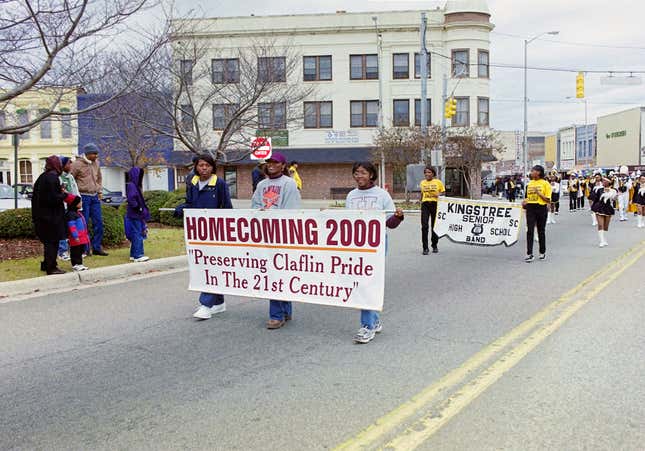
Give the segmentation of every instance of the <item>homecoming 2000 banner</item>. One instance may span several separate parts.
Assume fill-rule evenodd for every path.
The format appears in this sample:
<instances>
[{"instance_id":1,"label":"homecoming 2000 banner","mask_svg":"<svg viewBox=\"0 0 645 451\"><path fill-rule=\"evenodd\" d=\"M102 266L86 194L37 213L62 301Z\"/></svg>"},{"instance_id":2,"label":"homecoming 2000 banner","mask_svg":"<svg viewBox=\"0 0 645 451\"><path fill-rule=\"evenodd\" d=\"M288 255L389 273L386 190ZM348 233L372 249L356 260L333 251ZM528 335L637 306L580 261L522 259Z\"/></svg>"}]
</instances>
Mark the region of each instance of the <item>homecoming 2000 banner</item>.
<instances>
[{"instance_id":1,"label":"homecoming 2000 banner","mask_svg":"<svg viewBox=\"0 0 645 451\"><path fill-rule=\"evenodd\" d=\"M385 234L385 213L377 211L323 210L234 210L228 209L208 210L186 209L184 216L185 238L189 264L189 289L196 291L375 310L382 310L384 291Z\"/></svg>"},{"instance_id":2,"label":"homecoming 2000 banner","mask_svg":"<svg viewBox=\"0 0 645 451\"><path fill-rule=\"evenodd\" d=\"M460 243L475 245L494 245L505 244L509 247L518 241L522 214L522 205L505 202L500 202L440 197L437 206L437 213L434 231L440 237L447 236L453 241Z\"/></svg>"}]
</instances>

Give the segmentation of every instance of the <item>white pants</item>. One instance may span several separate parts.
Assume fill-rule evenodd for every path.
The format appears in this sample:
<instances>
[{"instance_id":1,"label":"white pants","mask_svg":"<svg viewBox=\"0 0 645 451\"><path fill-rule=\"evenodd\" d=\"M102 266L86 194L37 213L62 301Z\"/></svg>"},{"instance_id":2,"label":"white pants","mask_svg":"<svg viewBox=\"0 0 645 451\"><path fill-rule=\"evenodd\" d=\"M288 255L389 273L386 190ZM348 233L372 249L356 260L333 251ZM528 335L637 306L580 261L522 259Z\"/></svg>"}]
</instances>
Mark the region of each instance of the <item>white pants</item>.
<instances>
[{"instance_id":1,"label":"white pants","mask_svg":"<svg viewBox=\"0 0 645 451\"><path fill-rule=\"evenodd\" d=\"M619 193L618 198L617 196L618 201L618 205L622 217L624 215L627 209L629 201L629 192L624 192L626 193Z\"/></svg>"}]
</instances>

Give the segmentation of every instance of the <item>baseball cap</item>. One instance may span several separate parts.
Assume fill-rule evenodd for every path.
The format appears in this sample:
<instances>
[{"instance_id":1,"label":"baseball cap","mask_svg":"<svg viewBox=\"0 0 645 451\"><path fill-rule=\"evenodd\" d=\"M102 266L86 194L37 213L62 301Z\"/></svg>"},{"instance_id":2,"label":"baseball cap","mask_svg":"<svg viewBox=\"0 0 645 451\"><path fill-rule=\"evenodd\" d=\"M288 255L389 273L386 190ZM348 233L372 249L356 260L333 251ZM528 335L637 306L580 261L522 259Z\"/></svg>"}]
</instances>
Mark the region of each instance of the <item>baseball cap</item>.
<instances>
[{"instance_id":1,"label":"baseball cap","mask_svg":"<svg viewBox=\"0 0 645 451\"><path fill-rule=\"evenodd\" d=\"M266 159L266 162L273 161L286 164L287 161L285 156L282 154L278 152L273 152L271 156L271 157Z\"/></svg>"}]
</instances>

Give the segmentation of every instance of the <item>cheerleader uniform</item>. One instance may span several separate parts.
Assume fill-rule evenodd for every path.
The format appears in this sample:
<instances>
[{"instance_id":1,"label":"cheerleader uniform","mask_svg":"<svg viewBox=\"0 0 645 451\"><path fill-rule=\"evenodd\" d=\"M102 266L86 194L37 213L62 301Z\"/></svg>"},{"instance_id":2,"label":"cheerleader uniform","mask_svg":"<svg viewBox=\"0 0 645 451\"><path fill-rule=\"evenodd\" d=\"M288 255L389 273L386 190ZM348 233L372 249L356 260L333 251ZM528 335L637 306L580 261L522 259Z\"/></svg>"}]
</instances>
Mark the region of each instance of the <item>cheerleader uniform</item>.
<instances>
[{"instance_id":1,"label":"cheerleader uniform","mask_svg":"<svg viewBox=\"0 0 645 451\"><path fill-rule=\"evenodd\" d=\"M645 207L645 185L641 186L640 183L636 183L633 187L634 191L633 193L632 204L635 205ZM639 214L638 213L637 219L638 222L636 227L641 228L645 227L645 217Z\"/></svg>"},{"instance_id":2,"label":"cheerleader uniform","mask_svg":"<svg viewBox=\"0 0 645 451\"><path fill-rule=\"evenodd\" d=\"M616 190L611 187L608 191L604 191L604 187L600 186L599 187L595 187L590 196L590 200L592 201L592 211L598 215L609 216L613 216L615 213L614 202L618 194Z\"/></svg>"}]
</instances>

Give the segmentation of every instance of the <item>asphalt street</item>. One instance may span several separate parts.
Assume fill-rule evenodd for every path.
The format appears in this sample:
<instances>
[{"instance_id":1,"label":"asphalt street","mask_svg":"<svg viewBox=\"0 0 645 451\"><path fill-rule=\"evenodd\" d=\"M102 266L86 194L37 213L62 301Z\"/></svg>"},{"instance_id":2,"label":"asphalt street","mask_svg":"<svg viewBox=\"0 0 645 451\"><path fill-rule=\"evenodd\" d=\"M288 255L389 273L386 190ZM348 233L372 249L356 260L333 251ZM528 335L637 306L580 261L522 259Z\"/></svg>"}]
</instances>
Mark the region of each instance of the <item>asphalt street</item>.
<instances>
[{"instance_id":1,"label":"asphalt street","mask_svg":"<svg viewBox=\"0 0 645 451\"><path fill-rule=\"evenodd\" d=\"M524 239L512 247L483 248L460 245L441 240L439 255L421 256L418 216L410 216L390 235L383 333L367 345L354 345L351 339L359 325L357 311L295 303L293 321L279 331L266 331L267 301L227 297L228 311L205 322L191 319L198 295L186 291L188 273L182 273L0 304L0 449L148 449L289 450L330 449L352 438L453 370L588 277L631 249L644 247L645 229L636 229L635 220L610 225L608 248L597 248L597 236L587 212L571 214L565 210L547 230L548 260L524 264ZM645 293L643 289L645 258L640 257L622 272L620 263L606 271L616 271L616 279L422 444L420 449L586 449L642 450L645 442L645 391L642 381L645 370Z\"/></svg>"}]
</instances>

